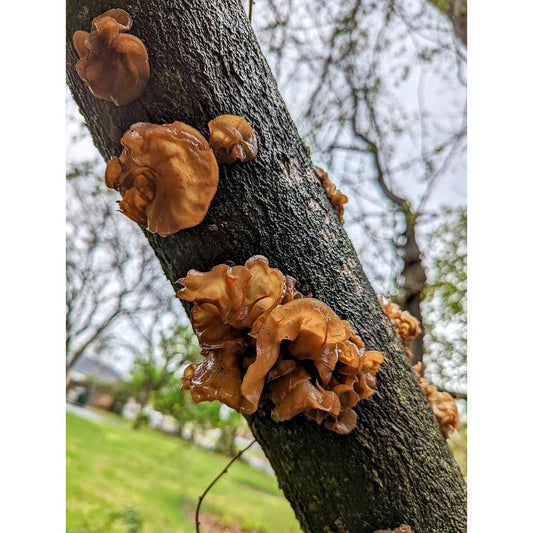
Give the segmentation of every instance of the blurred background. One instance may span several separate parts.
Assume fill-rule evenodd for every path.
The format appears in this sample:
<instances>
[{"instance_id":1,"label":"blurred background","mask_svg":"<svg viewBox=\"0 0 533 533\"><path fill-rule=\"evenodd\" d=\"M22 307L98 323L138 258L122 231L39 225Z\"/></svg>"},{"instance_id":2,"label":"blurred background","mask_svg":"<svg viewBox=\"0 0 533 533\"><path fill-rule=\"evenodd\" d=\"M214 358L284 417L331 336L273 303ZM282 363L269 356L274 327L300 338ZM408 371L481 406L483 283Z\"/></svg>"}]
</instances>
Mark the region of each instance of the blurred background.
<instances>
[{"instance_id":1,"label":"blurred background","mask_svg":"<svg viewBox=\"0 0 533 533\"><path fill-rule=\"evenodd\" d=\"M424 332L412 346L413 362L423 361L426 379L456 398L461 414L461 429L448 440L466 476L467 379L466 364L466 139L466 0L350 0L339 4L317 0L255 0L252 11L252 25L290 111L315 164L324 169L349 200L345 207L345 228L377 293L396 302L419 320ZM120 531L194 531L194 514L198 498L237 450L253 441L243 418L219 403L194 404L179 383L184 367L200 358L198 344L182 309L141 231L116 209L117 193L106 188L103 178L105 163L97 152L67 90L66 322L67 414L67 530L73 532ZM269 465L257 444L251 447L212 490L201 507L204 531L300 531L291 509L280 492ZM247 13L251 4L242 2Z\"/></svg>"}]
</instances>

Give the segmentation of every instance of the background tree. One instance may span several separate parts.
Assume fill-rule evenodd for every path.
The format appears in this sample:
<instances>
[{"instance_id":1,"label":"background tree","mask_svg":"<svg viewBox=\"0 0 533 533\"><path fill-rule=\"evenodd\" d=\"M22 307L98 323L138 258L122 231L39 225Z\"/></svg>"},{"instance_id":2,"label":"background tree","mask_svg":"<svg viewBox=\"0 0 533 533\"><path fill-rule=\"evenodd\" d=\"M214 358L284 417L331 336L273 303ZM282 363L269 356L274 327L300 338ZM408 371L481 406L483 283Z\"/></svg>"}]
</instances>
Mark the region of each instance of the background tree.
<instances>
[{"instance_id":1,"label":"background tree","mask_svg":"<svg viewBox=\"0 0 533 533\"><path fill-rule=\"evenodd\" d=\"M153 406L155 410L171 417L176 421L176 434L180 437L184 437L183 429L187 423L194 423L197 418L196 408L198 404L194 403L190 395L185 391L181 391L181 378L175 374L170 377L166 384L153 393Z\"/></svg>"},{"instance_id":2,"label":"background tree","mask_svg":"<svg viewBox=\"0 0 533 533\"><path fill-rule=\"evenodd\" d=\"M162 413L173 417L177 426L176 432L179 437L184 437L184 430L187 425L191 428L189 439L193 441L198 431L213 428L219 428L221 432L215 446L215 451L231 456L237 454L235 440L238 429L243 426L244 421L241 415L223 405L219 401L196 403L192 400L190 393L181 389L181 376L174 374L165 385L152 393L152 401L154 409Z\"/></svg>"},{"instance_id":3,"label":"background tree","mask_svg":"<svg viewBox=\"0 0 533 533\"><path fill-rule=\"evenodd\" d=\"M108 133L111 127L124 131L135 121L167 123L179 118L206 133L206 123L216 115L229 112L245 115L257 129L262 148L253 164L222 168L220 186L205 220L198 226L163 239L155 235L146 235L171 283L193 268L207 270L215 264L230 260L238 264L257 252L266 255L274 266L298 278L301 291L313 293L354 325L368 346L385 352L387 362L379 373L379 393L357 407L358 427L348 436L335 435L300 417L279 425L270 419L268 406L247 418L248 422L276 472L278 479L304 530L365 532L406 522L416 531L463 531L465 527L465 484L408 364L400 344L360 266L357 256L316 178L308 154L285 107L239 2L228 0L222 4L196 0L185 6L172 2L165 11L165 17L156 16L162 4L151 2L107 3L67 3L67 36L89 23L94 16L111 7L126 7L135 19L135 32L149 48L152 74L144 96L124 110L93 99L75 73L76 55L69 40L67 44L68 82L100 152L107 159L121 150Z\"/></svg>"},{"instance_id":4,"label":"background tree","mask_svg":"<svg viewBox=\"0 0 533 533\"><path fill-rule=\"evenodd\" d=\"M436 246L429 257L429 281L424 294L423 305L426 321L428 352L425 359L428 375L431 381L457 398L466 399L467 317L466 301L467 297L467 215L466 210L455 210L443 217L433 230L433 240Z\"/></svg>"},{"instance_id":5,"label":"background tree","mask_svg":"<svg viewBox=\"0 0 533 533\"><path fill-rule=\"evenodd\" d=\"M430 0L430 2L448 17L452 23L455 34L459 37L464 44L467 45L467 0Z\"/></svg>"},{"instance_id":6,"label":"background tree","mask_svg":"<svg viewBox=\"0 0 533 533\"><path fill-rule=\"evenodd\" d=\"M115 353L121 337L123 349L128 338L130 344L138 344L147 333L177 306L174 298L162 289L161 274L152 250L134 229L115 215L116 209L112 196L102 190L101 175L90 174L67 180L67 194L69 199L67 207L66 268L66 339L67 371L85 354ZM79 167L70 173L79 172Z\"/></svg>"},{"instance_id":7,"label":"background tree","mask_svg":"<svg viewBox=\"0 0 533 533\"><path fill-rule=\"evenodd\" d=\"M197 341L189 325L178 325L171 333L163 334L156 347L153 347L135 359L128 386L131 396L136 400L140 407L133 424L134 429L138 429L142 423L145 408L153 394L169 384L174 374L186 364L198 360L200 351Z\"/></svg>"}]
</instances>

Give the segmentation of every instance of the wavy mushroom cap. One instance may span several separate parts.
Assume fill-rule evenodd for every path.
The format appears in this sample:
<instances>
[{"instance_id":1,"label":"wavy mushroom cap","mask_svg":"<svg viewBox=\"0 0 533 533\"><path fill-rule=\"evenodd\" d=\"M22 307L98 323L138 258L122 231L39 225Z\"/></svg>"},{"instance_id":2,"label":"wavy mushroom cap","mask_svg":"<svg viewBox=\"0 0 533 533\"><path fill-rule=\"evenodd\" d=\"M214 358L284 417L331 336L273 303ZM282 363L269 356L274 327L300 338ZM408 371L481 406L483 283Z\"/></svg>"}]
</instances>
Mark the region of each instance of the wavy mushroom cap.
<instances>
[{"instance_id":1,"label":"wavy mushroom cap","mask_svg":"<svg viewBox=\"0 0 533 533\"><path fill-rule=\"evenodd\" d=\"M302 293L296 289L297 280L289 275L285 275L285 292L281 303L284 304L290 301L304 297Z\"/></svg>"},{"instance_id":2,"label":"wavy mushroom cap","mask_svg":"<svg viewBox=\"0 0 533 533\"><path fill-rule=\"evenodd\" d=\"M218 161L224 164L233 164L237 159L244 163L253 160L257 154L257 137L254 130L248 122L242 117L234 115L220 115L208 123L210 135L209 142L216 156Z\"/></svg>"},{"instance_id":3,"label":"wavy mushroom cap","mask_svg":"<svg viewBox=\"0 0 533 533\"><path fill-rule=\"evenodd\" d=\"M326 417L324 423L325 427L332 431L343 435L351 432L355 428L357 421L357 416L354 410L350 408L342 409L337 417Z\"/></svg>"},{"instance_id":4,"label":"wavy mushroom cap","mask_svg":"<svg viewBox=\"0 0 533 533\"><path fill-rule=\"evenodd\" d=\"M147 85L150 73L147 50L141 40L135 36L123 33L131 29L132 21L130 15L122 9L112 9L93 19L91 32L81 31L74 32L73 43L80 60L76 65L76 69L79 76L87 85L95 97L101 99L112 102L118 106L126 105L137 99L142 93Z\"/></svg>"},{"instance_id":5,"label":"wavy mushroom cap","mask_svg":"<svg viewBox=\"0 0 533 533\"><path fill-rule=\"evenodd\" d=\"M459 415L457 405L454 399L449 393L437 390L437 387L431 384L424 378L420 376L421 366L420 362L412 367L419 380L421 386L432 408L433 413L438 422L442 432L445 438L449 438L450 434L454 431L459 429Z\"/></svg>"},{"instance_id":6,"label":"wavy mushroom cap","mask_svg":"<svg viewBox=\"0 0 533 533\"><path fill-rule=\"evenodd\" d=\"M296 359L313 361L322 384L327 385L341 353L350 352L349 358L358 357L357 346L350 341L356 335L349 323L340 319L328 305L314 298L300 298L277 307L254 323L250 336L256 339L256 360L248 369L243 381L243 395L257 405L258 401L257 391L262 389L265 378L276 362L280 354L282 341L289 341L288 350Z\"/></svg>"},{"instance_id":7,"label":"wavy mushroom cap","mask_svg":"<svg viewBox=\"0 0 533 533\"><path fill-rule=\"evenodd\" d=\"M402 310L399 305L380 297L380 303L386 315L391 322L397 334L402 341L407 354L410 358L413 355L407 346L411 342L421 333L420 326L418 320L407 311Z\"/></svg>"},{"instance_id":8,"label":"wavy mushroom cap","mask_svg":"<svg viewBox=\"0 0 533 533\"><path fill-rule=\"evenodd\" d=\"M242 266L217 265L210 272L189 271L186 277L177 281L183 285L176 295L181 299L195 302L199 305L209 304L218 310L218 317L213 316L212 330L218 328L220 321L234 328L241 329L249 329L258 317L278 305L281 301L285 292L285 278L279 270L269 267L267 258L260 256L253 256ZM209 328L206 313L197 311L202 323L202 329ZM197 329L193 321L193 329Z\"/></svg>"},{"instance_id":9,"label":"wavy mushroom cap","mask_svg":"<svg viewBox=\"0 0 533 533\"><path fill-rule=\"evenodd\" d=\"M121 142L124 148L120 156L109 161L106 169L105 180L108 187L117 189L124 199L119 203L121 211L127 216L152 232L164 237L186 228L195 226L203 220L218 187L218 164L205 138L195 129L181 122L175 122L171 124L158 125L147 123L135 123L123 136Z\"/></svg>"},{"instance_id":10,"label":"wavy mushroom cap","mask_svg":"<svg viewBox=\"0 0 533 533\"><path fill-rule=\"evenodd\" d=\"M204 303L202 304L194 304L190 316L192 326L202 347L206 349L219 349L224 342L242 337L242 331L237 330L224 321L217 307L210 303Z\"/></svg>"},{"instance_id":11,"label":"wavy mushroom cap","mask_svg":"<svg viewBox=\"0 0 533 533\"><path fill-rule=\"evenodd\" d=\"M336 416L340 413L341 407L339 397L332 391L325 390L319 383L312 384L311 377L303 367L297 367L294 372L289 373L273 383L270 387L270 397L276 407L272 411L272 415L273 420L278 422L288 420L301 413L306 411L315 410L327 413Z\"/></svg>"},{"instance_id":12,"label":"wavy mushroom cap","mask_svg":"<svg viewBox=\"0 0 533 533\"><path fill-rule=\"evenodd\" d=\"M185 370L182 380L182 390L190 390L193 401L197 402L217 400L241 413L248 414L252 412L252 405L241 395L241 372L239 360L243 352L243 342L226 342L217 350L205 352L205 358L201 363L189 365Z\"/></svg>"}]
</instances>

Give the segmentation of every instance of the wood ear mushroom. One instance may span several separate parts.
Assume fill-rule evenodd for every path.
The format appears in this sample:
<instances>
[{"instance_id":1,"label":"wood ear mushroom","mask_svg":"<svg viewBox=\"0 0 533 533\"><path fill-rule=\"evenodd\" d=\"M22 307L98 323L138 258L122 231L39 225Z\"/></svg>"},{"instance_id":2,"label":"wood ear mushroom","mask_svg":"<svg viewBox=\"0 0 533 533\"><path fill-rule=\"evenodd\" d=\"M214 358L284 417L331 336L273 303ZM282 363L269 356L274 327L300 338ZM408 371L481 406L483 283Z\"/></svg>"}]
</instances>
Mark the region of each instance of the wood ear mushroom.
<instances>
[{"instance_id":1,"label":"wood ear mushroom","mask_svg":"<svg viewBox=\"0 0 533 533\"><path fill-rule=\"evenodd\" d=\"M257 137L255 131L247 121L242 117L234 115L220 115L208 123L210 135L209 143L213 150L218 161L224 164L231 164L238 160L243 163L251 161L256 157L258 149Z\"/></svg>"},{"instance_id":2,"label":"wood ear mushroom","mask_svg":"<svg viewBox=\"0 0 533 533\"><path fill-rule=\"evenodd\" d=\"M272 419L282 422L301 413L336 433L347 434L355 428L357 418L353 406L372 395L376 386L376 375L384 359L379 351L365 351L363 342L348 322L340 319L325 302L309 297L305 298L295 288L296 281L268 265L266 258L255 255L242 266L217 265L209 272L189 271L186 277L178 280L184 287L176 294L180 298L194 303L190 319L203 349L204 363L187 367L183 380L183 388L190 390L194 401L217 399L244 414L254 413L263 401L273 402Z\"/></svg>"},{"instance_id":3,"label":"wood ear mushroom","mask_svg":"<svg viewBox=\"0 0 533 533\"><path fill-rule=\"evenodd\" d=\"M218 164L205 138L195 129L181 122L169 124L157 125L149 123L139 123L132 125L122 138L123 150L119 158L115 157L108 162L105 175L105 180L108 187L118 190L123 197L119 204L121 212L150 231L165 237L186 228L192 227L202 222L218 187Z\"/></svg>"},{"instance_id":4,"label":"wood ear mushroom","mask_svg":"<svg viewBox=\"0 0 533 533\"><path fill-rule=\"evenodd\" d=\"M146 48L140 39L126 33L132 27L132 20L129 14L121 9L112 9L93 19L90 33L86 31L76 31L73 35L73 43L80 59L76 65L76 69L79 76L86 84L96 98L112 102L119 107L130 103L137 99L143 92L148 82L150 71Z\"/></svg>"}]
</instances>

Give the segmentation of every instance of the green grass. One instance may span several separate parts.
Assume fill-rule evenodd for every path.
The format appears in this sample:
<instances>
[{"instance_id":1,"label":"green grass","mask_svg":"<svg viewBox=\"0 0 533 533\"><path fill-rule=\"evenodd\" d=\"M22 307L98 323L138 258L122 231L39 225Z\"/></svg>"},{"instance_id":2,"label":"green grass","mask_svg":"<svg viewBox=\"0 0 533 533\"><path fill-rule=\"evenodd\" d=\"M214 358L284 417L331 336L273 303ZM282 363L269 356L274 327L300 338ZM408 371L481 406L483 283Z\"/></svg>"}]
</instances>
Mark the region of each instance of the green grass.
<instances>
[{"instance_id":1,"label":"green grass","mask_svg":"<svg viewBox=\"0 0 533 533\"><path fill-rule=\"evenodd\" d=\"M92 422L67 412L67 452L66 456L67 476L67 533L117 533L127 531L122 520L111 521L112 513L123 513L131 508L141 520L143 533L194 532L194 514L198 498L214 478L222 471L229 459L181 440L146 428L134 432L130 423L116 416L106 415L106 422ZM300 531L292 510L280 491L274 478L237 460L209 492L202 504L202 513L216 516L219 524L239 526L244 529L266 532L296 533ZM448 441L464 475L466 475L466 425ZM202 527L201 532L213 531Z\"/></svg>"},{"instance_id":2,"label":"green grass","mask_svg":"<svg viewBox=\"0 0 533 533\"><path fill-rule=\"evenodd\" d=\"M133 431L130 424L119 418L109 418L104 422L94 422L67 412L67 452L66 456L67 476L67 533L107 533L127 531L122 520L111 520L112 513L118 513L130 508L142 521L143 533L194 532L194 514L199 496L226 465L229 458L199 448L179 439L148 429ZM253 469L241 461L237 461L209 492L202 504L202 512L217 516L219 523L264 532L282 531L287 533L300 531L292 510L278 488L275 478Z\"/></svg>"},{"instance_id":3,"label":"green grass","mask_svg":"<svg viewBox=\"0 0 533 533\"><path fill-rule=\"evenodd\" d=\"M466 423L462 423L459 430L453 433L448 440L448 443L457 462L460 468L462 474L466 477L467 475L467 427Z\"/></svg>"}]
</instances>

